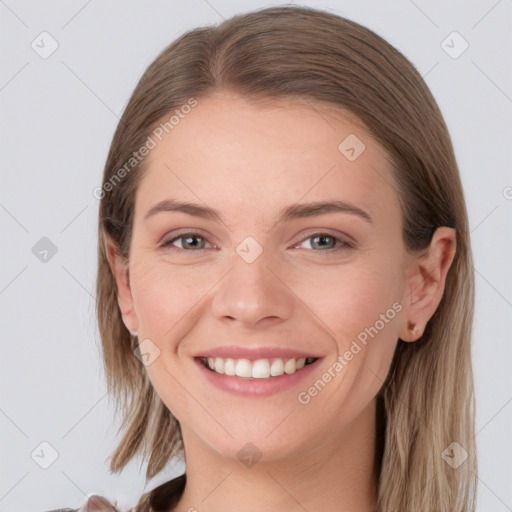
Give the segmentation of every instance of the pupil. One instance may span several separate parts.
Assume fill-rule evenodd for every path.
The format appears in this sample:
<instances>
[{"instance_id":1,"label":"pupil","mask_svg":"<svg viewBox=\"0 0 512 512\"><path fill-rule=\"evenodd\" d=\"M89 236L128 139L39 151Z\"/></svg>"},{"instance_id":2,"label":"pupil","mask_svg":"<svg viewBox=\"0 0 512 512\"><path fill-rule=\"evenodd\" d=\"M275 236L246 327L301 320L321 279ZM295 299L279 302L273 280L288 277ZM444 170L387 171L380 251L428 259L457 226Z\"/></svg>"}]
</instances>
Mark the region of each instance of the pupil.
<instances>
[{"instance_id":1,"label":"pupil","mask_svg":"<svg viewBox=\"0 0 512 512\"><path fill-rule=\"evenodd\" d=\"M328 235L324 235L326 236L318 236L313 238L316 240L320 240L320 244L319 244L321 248L325 248L325 241L331 239L332 239L332 237ZM328 242L327 245L329 245Z\"/></svg>"},{"instance_id":2,"label":"pupil","mask_svg":"<svg viewBox=\"0 0 512 512\"><path fill-rule=\"evenodd\" d=\"M192 241L200 239L198 238L200 237L194 237L190 236L188 237L184 237L187 245L189 245L193 247L197 247L199 244L200 243L195 243Z\"/></svg>"}]
</instances>

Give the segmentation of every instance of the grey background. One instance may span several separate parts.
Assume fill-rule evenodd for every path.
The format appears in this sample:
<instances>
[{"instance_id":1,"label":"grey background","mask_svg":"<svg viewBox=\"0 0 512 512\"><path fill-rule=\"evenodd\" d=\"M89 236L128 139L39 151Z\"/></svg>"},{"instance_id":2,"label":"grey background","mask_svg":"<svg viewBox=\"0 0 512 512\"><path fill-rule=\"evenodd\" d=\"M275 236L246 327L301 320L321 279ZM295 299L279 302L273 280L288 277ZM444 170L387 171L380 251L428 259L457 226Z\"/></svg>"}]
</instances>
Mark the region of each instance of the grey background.
<instances>
[{"instance_id":1,"label":"grey background","mask_svg":"<svg viewBox=\"0 0 512 512\"><path fill-rule=\"evenodd\" d=\"M144 487L145 464L137 459L120 475L110 475L105 460L115 446L119 421L107 396L99 358L99 341L94 312L94 283L96 268L96 220L98 203L92 192L99 184L110 141L123 108L143 71L162 49L189 28L218 22L235 14L279 2L214 0L164 1L0 1L0 35L3 48L0 67L1 143L0 227L2 235L0 275L0 308L2 335L0 422L0 512L40 512L53 508L79 505L92 492L108 496L122 507L133 506ZM333 11L370 27L402 51L419 69L436 97L451 132L467 198L475 262L477 298L474 338L474 361L477 403L477 439L480 465L478 512L512 511L512 388L511 355L512 280L510 267L512 243L512 176L511 172L512 112L512 0L450 1L401 0L395 1L335 1L294 2ZM183 464L177 462L149 483L146 490L184 471ZM52 37L59 44L53 55L40 55L51 50ZM52 463L52 449L59 455L46 470L40 466Z\"/></svg>"}]
</instances>

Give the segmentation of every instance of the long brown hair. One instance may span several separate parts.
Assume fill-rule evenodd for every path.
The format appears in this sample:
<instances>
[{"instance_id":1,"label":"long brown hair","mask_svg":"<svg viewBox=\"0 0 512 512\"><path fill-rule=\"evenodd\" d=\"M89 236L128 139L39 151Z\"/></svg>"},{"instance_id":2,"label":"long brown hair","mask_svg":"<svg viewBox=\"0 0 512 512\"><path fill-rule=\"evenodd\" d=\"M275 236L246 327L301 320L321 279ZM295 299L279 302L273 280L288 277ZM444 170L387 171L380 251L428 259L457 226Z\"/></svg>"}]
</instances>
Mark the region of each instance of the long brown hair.
<instances>
[{"instance_id":1,"label":"long brown hair","mask_svg":"<svg viewBox=\"0 0 512 512\"><path fill-rule=\"evenodd\" d=\"M356 115L389 155L403 220L403 240L408 251L427 249L434 231L439 225L456 228L456 255L447 276L444 296L420 340L414 343L398 342L391 369L378 397L382 447L379 453L378 505L384 512L473 512L476 489L476 450L474 438L474 397L470 347L473 316L474 282L466 207L459 173L448 131L433 96L415 67L396 49L371 30L336 15L306 7L272 7L233 17L217 26L201 27L186 33L164 50L146 70L128 103L113 138L104 171L99 212L99 262L97 280L97 311L107 383L123 416L124 435L111 459L111 471L119 471L138 453L148 460L147 479L157 474L173 456L183 453L180 426L151 386L142 363L133 355L138 342L124 326L117 301L116 283L107 259L104 234L117 243L119 255L129 258L135 193L144 171L144 159L131 161L132 155L149 142L157 127L176 111L216 91L226 90L253 99L291 98L345 109ZM446 449L467 454L467 459L457 467L447 462ZM138 511L157 497L148 492L139 502Z\"/></svg>"}]
</instances>

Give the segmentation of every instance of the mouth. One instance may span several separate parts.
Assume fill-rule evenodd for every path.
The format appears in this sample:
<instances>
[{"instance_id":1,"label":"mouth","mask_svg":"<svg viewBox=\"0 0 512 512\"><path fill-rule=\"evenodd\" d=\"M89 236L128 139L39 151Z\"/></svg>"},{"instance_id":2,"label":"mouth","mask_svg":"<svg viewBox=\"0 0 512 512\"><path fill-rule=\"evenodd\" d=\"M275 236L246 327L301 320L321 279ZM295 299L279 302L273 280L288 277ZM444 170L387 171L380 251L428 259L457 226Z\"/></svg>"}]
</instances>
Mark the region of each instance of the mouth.
<instances>
[{"instance_id":1,"label":"mouth","mask_svg":"<svg viewBox=\"0 0 512 512\"><path fill-rule=\"evenodd\" d=\"M229 376L251 379L270 379L281 376L285 374L290 375L299 372L305 367L315 362L318 358L313 357L289 358L281 358L277 357L271 358L262 358L251 361L245 358L236 359L232 358L214 357L199 357L198 360L209 370L218 374Z\"/></svg>"}]
</instances>

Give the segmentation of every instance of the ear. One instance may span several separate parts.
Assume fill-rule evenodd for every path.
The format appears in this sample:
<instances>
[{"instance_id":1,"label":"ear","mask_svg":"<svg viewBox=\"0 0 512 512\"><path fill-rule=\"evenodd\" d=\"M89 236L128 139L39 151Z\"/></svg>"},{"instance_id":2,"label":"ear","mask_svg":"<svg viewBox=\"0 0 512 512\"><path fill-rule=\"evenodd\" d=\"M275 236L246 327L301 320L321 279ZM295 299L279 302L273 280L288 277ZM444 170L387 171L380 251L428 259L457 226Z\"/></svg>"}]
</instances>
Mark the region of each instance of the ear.
<instances>
[{"instance_id":1,"label":"ear","mask_svg":"<svg viewBox=\"0 0 512 512\"><path fill-rule=\"evenodd\" d=\"M117 289L117 297L118 303L125 325L132 333L138 331L138 323L134 308L134 304L130 287L129 271L127 259L118 254L117 245L108 235L104 235L104 241L108 262L115 278Z\"/></svg>"},{"instance_id":2,"label":"ear","mask_svg":"<svg viewBox=\"0 0 512 512\"><path fill-rule=\"evenodd\" d=\"M404 306L403 323L401 327L399 336L401 340L408 342L416 341L422 336L428 321L432 317L440 303L444 292L446 277L455 255L456 249L456 230L448 227L439 227L435 231L427 252L413 258L407 269L407 290L402 302Z\"/></svg>"}]
</instances>

